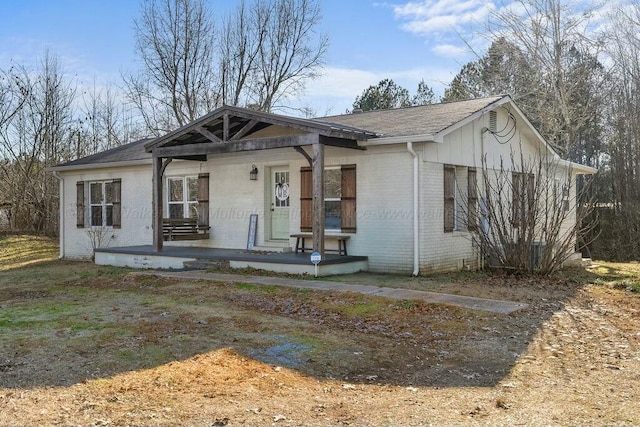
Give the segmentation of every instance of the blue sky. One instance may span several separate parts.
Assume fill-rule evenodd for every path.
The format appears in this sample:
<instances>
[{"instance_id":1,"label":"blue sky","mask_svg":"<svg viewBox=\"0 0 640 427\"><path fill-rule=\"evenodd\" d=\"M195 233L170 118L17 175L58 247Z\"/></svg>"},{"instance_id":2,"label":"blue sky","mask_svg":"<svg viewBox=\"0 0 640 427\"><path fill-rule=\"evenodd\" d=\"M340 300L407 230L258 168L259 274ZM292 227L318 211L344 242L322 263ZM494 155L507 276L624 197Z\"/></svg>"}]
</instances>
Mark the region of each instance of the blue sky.
<instances>
[{"instance_id":1,"label":"blue sky","mask_svg":"<svg viewBox=\"0 0 640 427\"><path fill-rule=\"evenodd\" d=\"M385 78L391 78L413 92L422 78L440 95L461 66L473 58L459 36L482 48L484 41L473 33L485 19L493 3L481 0L398 0L384 1L362 0L323 0L321 4L323 12L322 31L328 35L330 44L322 77L308 85L306 94L291 104L312 107L319 115L343 113L365 88ZM5 68L13 61L27 65L36 63L48 49L59 57L67 74L75 77L80 84L90 86L95 81L98 86L111 82L119 85L121 72L135 70L133 19L140 13L140 3L134 0L0 0L1 9L0 42L0 67ZM213 9L223 12L234 6L236 0L210 0Z\"/></svg>"}]
</instances>

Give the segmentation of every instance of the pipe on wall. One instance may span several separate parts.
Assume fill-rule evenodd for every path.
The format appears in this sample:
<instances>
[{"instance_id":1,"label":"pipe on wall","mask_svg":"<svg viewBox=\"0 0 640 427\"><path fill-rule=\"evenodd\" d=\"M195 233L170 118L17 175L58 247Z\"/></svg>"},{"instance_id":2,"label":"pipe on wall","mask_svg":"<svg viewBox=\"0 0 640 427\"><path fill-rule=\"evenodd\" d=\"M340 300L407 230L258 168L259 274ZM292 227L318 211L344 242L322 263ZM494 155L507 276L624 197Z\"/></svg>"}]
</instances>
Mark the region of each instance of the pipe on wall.
<instances>
[{"instance_id":1,"label":"pipe on wall","mask_svg":"<svg viewBox=\"0 0 640 427\"><path fill-rule=\"evenodd\" d=\"M64 179L60 176L57 170L52 171L53 175L59 182L59 259L64 259L64 250L65 228L64 193Z\"/></svg>"},{"instance_id":2,"label":"pipe on wall","mask_svg":"<svg viewBox=\"0 0 640 427\"><path fill-rule=\"evenodd\" d=\"M413 158L413 235L414 233L413 242L413 272L412 274L414 277L419 275L419 263L420 259L419 254L419 245L420 241L419 236L419 161L418 156L413 147L412 142L407 142L407 150Z\"/></svg>"}]
</instances>

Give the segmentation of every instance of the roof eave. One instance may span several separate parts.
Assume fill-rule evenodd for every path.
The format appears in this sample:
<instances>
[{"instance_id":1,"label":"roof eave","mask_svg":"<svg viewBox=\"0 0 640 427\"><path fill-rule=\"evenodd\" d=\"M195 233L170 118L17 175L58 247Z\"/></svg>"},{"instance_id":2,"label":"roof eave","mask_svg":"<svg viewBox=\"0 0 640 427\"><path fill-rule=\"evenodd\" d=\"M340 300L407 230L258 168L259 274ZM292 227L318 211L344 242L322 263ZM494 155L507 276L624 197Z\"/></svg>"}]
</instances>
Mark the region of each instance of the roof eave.
<instances>
[{"instance_id":1,"label":"roof eave","mask_svg":"<svg viewBox=\"0 0 640 427\"><path fill-rule=\"evenodd\" d=\"M65 166L65 165L51 167L46 170L50 171L57 171L62 172L69 171L95 169L99 169L120 167L124 167L142 165L151 164L152 159L139 159L133 160L111 162L92 163L69 165Z\"/></svg>"},{"instance_id":2,"label":"roof eave","mask_svg":"<svg viewBox=\"0 0 640 427\"><path fill-rule=\"evenodd\" d=\"M578 174L585 175L594 174L598 172L598 169L590 166L584 165L567 160L560 159L558 162L561 165L567 167Z\"/></svg>"},{"instance_id":3,"label":"roof eave","mask_svg":"<svg viewBox=\"0 0 640 427\"><path fill-rule=\"evenodd\" d=\"M395 136L391 136L387 137L383 136L366 140L361 143L361 145L366 146L387 145L408 143L409 142L443 142L442 140L431 134L417 134L415 135Z\"/></svg>"}]
</instances>

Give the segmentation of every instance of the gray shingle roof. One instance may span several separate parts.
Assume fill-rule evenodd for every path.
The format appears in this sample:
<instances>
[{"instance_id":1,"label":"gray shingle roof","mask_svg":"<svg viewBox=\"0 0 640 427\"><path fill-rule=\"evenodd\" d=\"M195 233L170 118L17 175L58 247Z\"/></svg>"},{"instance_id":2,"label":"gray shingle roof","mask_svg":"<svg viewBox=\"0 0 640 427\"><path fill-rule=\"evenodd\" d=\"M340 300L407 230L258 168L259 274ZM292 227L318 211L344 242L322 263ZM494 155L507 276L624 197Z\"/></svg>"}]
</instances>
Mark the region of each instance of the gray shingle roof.
<instances>
[{"instance_id":1,"label":"gray shingle roof","mask_svg":"<svg viewBox=\"0 0 640 427\"><path fill-rule=\"evenodd\" d=\"M330 116L308 120L295 118L296 123L305 122L329 125L335 129L352 131L357 130L376 134L383 137L418 135L428 134L434 135L442 131L499 100L505 96L490 97L470 100L388 110L381 110L352 114ZM128 161L135 161L151 159L152 155L145 151L145 145L155 139L147 138L59 165L55 168L79 167L85 165L105 164Z\"/></svg>"},{"instance_id":2,"label":"gray shingle roof","mask_svg":"<svg viewBox=\"0 0 640 427\"><path fill-rule=\"evenodd\" d=\"M354 114L331 116L318 118L314 120L351 126L374 132L380 136L388 137L429 134L433 135L446 129L456 123L479 111L504 97L504 95L469 100L387 110L379 110Z\"/></svg>"},{"instance_id":3,"label":"gray shingle roof","mask_svg":"<svg viewBox=\"0 0 640 427\"><path fill-rule=\"evenodd\" d=\"M153 140L152 138L145 138L130 143L78 159L57 166L57 168L78 166L95 164L120 162L127 161L135 161L148 159L152 158L151 154L145 151L145 144Z\"/></svg>"}]
</instances>

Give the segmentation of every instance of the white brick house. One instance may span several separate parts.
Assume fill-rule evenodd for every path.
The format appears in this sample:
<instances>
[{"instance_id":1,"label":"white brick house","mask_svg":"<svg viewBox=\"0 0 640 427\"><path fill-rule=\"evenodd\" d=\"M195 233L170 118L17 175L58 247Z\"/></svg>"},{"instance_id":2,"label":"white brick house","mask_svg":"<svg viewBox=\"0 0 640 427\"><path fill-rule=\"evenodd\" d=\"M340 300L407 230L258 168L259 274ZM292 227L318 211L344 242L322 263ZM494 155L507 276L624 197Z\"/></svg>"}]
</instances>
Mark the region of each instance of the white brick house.
<instances>
[{"instance_id":1,"label":"white brick house","mask_svg":"<svg viewBox=\"0 0 640 427\"><path fill-rule=\"evenodd\" d=\"M159 139L143 140L54 167L54 172L60 178L60 256L66 258L89 258L95 245L88 236L99 231L102 235L96 259L104 263L149 267L178 266L167 261L175 247L226 249L246 254L250 216L258 215L252 252L291 251L290 256L308 260L308 254L294 254L297 239L291 235L310 231L314 249L324 252L326 241L327 261L338 256L327 254L336 242L323 235L348 236L348 253L358 268L378 272L415 273L475 267L480 256L459 219L445 218L445 174L455 175L457 198L465 194L469 171L481 171L483 154L493 164L522 151L528 156L555 155L508 95L482 99L328 117L308 120L225 106ZM205 234L194 240L164 242L162 219L195 217ZM514 133L506 143L492 129L501 129L510 122ZM573 174L594 173L593 168L562 162ZM199 258L184 252L182 258ZM127 248L139 248L135 255ZM162 206L154 216L156 205Z\"/></svg>"}]
</instances>

